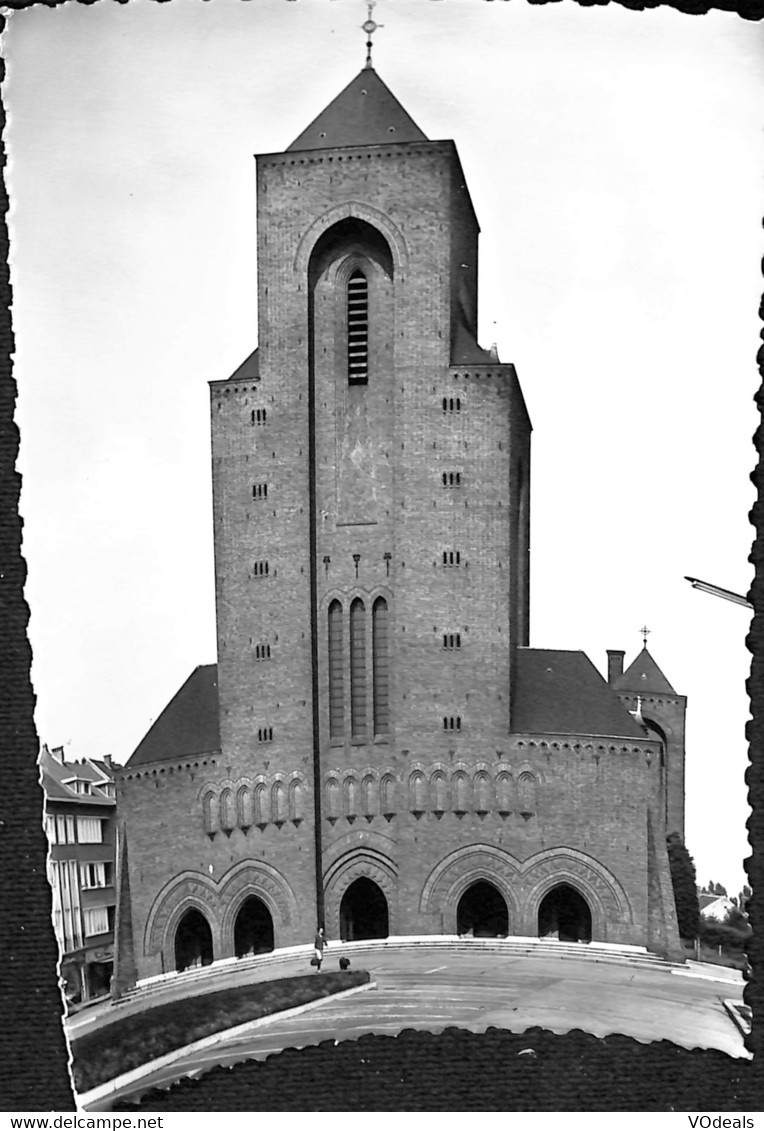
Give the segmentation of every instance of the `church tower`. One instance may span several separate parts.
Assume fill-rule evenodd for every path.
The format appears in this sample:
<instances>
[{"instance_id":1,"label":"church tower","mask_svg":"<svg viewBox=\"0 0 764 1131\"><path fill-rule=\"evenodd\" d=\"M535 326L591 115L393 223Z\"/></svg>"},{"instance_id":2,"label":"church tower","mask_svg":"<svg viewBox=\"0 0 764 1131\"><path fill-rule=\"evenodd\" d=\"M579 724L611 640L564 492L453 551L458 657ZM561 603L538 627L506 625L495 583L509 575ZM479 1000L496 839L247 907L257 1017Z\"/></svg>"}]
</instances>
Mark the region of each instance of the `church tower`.
<instances>
[{"instance_id":1,"label":"church tower","mask_svg":"<svg viewBox=\"0 0 764 1131\"><path fill-rule=\"evenodd\" d=\"M408 777L411 760L448 763L460 747L496 750L510 729L513 650L528 643L528 586L530 425L515 371L477 345L477 222L453 141L429 141L376 74L367 66L284 153L258 156L259 351L257 379L245 373L212 387L221 738L225 762L266 773L266 763L277 764L286 777L313 764L324 789L319 818L324 853L337 836L340 815L357 814L367 833L391 839L395 783ZM414 816L395 838L413 836L418 826Z\"/></svg>"},{"instance_id":2,"label":"church tower","mask_svg":"<svg viewBox=\"0 0 764 1131\"><path fill-rule=\"evenodd\" d=\"M140 978L310 941L319 923L331 940L353 941L400 935L527 936L644 947L681 958L665 838L682 817L683 731L671 712L685 708L644 659L606 682L583 653L529 647L530 423L515 369L478 345L478 225L453 141L430 141L368 65L285 151L257 157L258 348L229 379L210 383L218 662L195 670L137 748L118 780L123 872L121 933ZM638 694L653 725L650 731L633 706Z\"/></svg>"}]
</instances>

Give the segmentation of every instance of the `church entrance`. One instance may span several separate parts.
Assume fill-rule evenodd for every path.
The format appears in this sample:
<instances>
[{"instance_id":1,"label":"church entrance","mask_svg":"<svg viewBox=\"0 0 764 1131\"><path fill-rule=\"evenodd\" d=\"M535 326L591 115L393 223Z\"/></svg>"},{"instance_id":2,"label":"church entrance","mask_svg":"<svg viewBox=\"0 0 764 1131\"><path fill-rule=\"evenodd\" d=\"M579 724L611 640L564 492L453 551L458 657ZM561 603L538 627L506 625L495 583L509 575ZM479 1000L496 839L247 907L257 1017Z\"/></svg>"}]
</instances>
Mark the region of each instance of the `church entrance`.
<instances>
[{"instance_id":1,"label":"church entrance","mask_svg":"<svg viewBox=\"0 0 764 1131\"><path fill-rule=\"evenodd\" d=\"M354 881L344 893L340 907L340 936L343 941L383 938L389 937L389 921L387 901L379 886L368 878L363 877Z\"/></svg>"},{"instance_id":2,"label":"church entrance","mask_svg":"<svg viewBox=\"0 0 764 1131\"><path fill-rule=\"evenodd\" d=\"M506 901L494 885L486 881L478 881L470 886L460 899L457 910L457 934L478 937L506 937L509 932L508 911Z\"/></svg>"},{"instance_id":3,"label":"church entrance","mask_svg":"<svg viewBox=\"0 0 764 1131\"><path fill-rule=\"evenodd\" d=\"M558 938L562 941L575 942L590 942L592 935L592 921L591 912L587 902L579 892L567 884L560 884L549 891L540 904L538 916L538 933L541 938Z\"/></svg>"},{"instance_id":4,"label":"church entrance","mask_svg":"<svg viewBox=\"0 0 764 1131\"><path fill-rule=\"evenodd\" d=\"M211 965L213 961L213 949L211 929L204 915L196 909L192 908L183 915L175 932L175 952L176 968L179 972L192 967Z\"/></svg>"},{"instance_id":5,"label":"church entrance","mask_svg":"<svg viewBox=\"0 0 764 1131\"><path fill-rule=\"evenodd\" d=\"M264 902L255 896L250 896L244 901L237 914L234 927L234 949L237 958L268 952L274 950L274 931L272 917Z\"/></svg>"}]
</instances>

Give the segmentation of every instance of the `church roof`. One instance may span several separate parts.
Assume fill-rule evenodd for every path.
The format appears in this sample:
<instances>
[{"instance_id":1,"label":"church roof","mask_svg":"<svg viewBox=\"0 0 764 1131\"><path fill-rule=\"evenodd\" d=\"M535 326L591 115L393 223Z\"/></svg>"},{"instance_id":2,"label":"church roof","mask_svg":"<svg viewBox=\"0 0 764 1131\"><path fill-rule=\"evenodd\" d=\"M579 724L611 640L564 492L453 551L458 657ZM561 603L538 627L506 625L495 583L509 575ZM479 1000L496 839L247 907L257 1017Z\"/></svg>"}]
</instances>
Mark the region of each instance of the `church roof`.
<instances>
[{"instance_id":1,"label":"church roof","mask_svg":"<svg viewBox=\"0 0 764 1131\"><path fill-rule=\"evenodd\" d=\"M378 145L429 140L372 68L366 67L345 88L313 121L286 150L286 152L343 147Z\"/></svg>"},{"instance_id":2,"label":"church roof","mask_svg":"<svg viewBox=\"0 0 764 1131\"><path fill-rule=\"evenodd\" d=\"M498 358L493 356L489 351L482 348L477 342L467 327L462 322L457 322L455 327L452 346L452 354L451 361L452 365L498 365Z\"/></svg>"},{"instance_id":3,"label":"church roof","mask_svg":"<svg viewBox=\"0 0 764 1131\"><path fill-rule=\"evenodd\" d=\"M619 691L631 691L642 694L647 693L676 695L676 692L654 660L645 646L632 664L614 681L613 689Z\"/></svg>"},{"instance_id":4,"label":"church roof","mask_svg":"<svg viewBox=\"0 0 764 1131\"><path fill-rule=\"evenodd\" d=\"M516 674L512 705L512 730L517 733L614 736L633 739L645 739L645 732L635 721L586 655L579 651L518 648Z\"/></svg>"},{"instance_id":5,"label":"church roof","mask_svg":"<svg viewBox=\"0 0 764 1131\"><path fill-rule=\"evenodd\" d=\"M260 380L259 363L259 347L256 347L254 351L247 357L231 375L228 380Z\"/></svg>"},{"instance_id":6,"label":"church roof","mask_svg":"<svg viewBox=\"0 0 764 1131\"><path fill-rule=\"evenodd\" d=\"M220 750L217 664L197 667L153 724L126 764L131 768L148 763L175 760Z\"/></svg>"}]
</instances>

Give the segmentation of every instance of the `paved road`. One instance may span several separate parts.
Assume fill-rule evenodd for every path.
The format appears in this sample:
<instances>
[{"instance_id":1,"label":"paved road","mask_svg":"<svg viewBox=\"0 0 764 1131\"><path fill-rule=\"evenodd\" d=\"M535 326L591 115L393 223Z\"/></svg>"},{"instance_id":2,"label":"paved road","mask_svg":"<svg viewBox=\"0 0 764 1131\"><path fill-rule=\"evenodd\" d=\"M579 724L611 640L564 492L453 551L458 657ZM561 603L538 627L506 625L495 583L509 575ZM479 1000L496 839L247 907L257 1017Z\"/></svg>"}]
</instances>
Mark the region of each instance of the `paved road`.
<instances>
[{"instance_id":1,"label":"paved road","mask_svg":"<svg viewBox=\"0 0 764 1131\"><path fill-rule=\"evenodd\" d=\"M370 1032L393 1035L408 1027L436 1032L452 1025L479 1032L492 1025L520 1032L533 1025L562 1033L577 1027L598 1036L621 1032L646 1042L664 1038L686 1047L718 1048L734 1056L746 1056L742 1038L723 1007L721 998L742 999L742 985L675 974L668 967L645 968L567 957L453 953L439 949L359 955L352 966L368 968L377 987L337 1001L328 1000L301 1015L280 1021L277 1017L239 1037L183 1059L118 1094L133 1098L152 1087L167 1085L184 1075L195 1075L217 1064L231 1064L244 1059L260 1059L289 1047L300 1048L330 1039L349 1040Z\"/></svg>"}]
</instances>

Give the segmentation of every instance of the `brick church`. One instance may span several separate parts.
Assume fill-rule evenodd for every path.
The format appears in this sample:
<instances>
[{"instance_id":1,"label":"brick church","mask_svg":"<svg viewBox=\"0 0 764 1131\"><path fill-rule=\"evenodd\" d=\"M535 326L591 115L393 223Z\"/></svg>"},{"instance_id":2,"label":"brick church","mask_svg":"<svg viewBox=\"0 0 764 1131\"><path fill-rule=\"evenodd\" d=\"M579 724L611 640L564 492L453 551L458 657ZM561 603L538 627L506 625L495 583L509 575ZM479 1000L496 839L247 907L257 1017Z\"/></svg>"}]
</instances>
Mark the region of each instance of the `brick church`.
<instances>
[{"instance_id":1,"label":"brick church","mask_svg":"<svg viewBox=\"0 0 764 1131\"><path fill-rule=\"evenodd\" d=\"M645 648L625 671L623 652L610 652L607 682L583 653L529 647L530 422L516 371L477 340L478 224L454 142L429 140L366 61L366 67L285 151L257 157L258 347L229 379L210 383L218 664L196 668L143 739L119 776L120 835L118 944L124 980L311 941L319 922L330 940L409 935L539 936L642 946L665 955L680 956L665 834L684 831L684 704Z\"/></svg>"}]
</instances>

